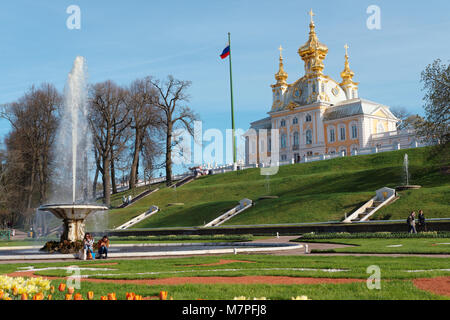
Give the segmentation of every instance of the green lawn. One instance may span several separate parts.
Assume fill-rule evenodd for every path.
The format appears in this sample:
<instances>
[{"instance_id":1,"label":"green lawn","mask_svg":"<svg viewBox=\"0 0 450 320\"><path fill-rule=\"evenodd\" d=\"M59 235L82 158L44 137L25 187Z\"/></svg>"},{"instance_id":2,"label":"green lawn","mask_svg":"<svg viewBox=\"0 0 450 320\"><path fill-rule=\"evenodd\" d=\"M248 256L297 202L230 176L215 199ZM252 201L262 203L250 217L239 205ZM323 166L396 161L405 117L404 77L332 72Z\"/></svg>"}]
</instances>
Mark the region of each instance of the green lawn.
<instances>
[{"instance_id":1,"label":"green lawn","mask_svg":"<svg viewBox=\"0 0 450 320\"><path fill-rule=\"evenodd\" d=\"M298 239L299 242L324 243L331 243L353 245L355 247L339 248L330 250L326 250L326 252L346 253L382 253L433 254L450 254L450 238L410 239L331 239L307 240ZM313 252L323 252L325 251L316 250Z\"/></svg>"},{"instance_id":2,"label":"green lawn","mask_svg":"<svg viewBox=\"0 0 450 320\"><path fill-rule=\"evenodd\" d=\"M448 300L448 297L441 296L418 289L411 281L381 281L381 290L368 290L365 283L333 284L281 285L259 284L248 285L226 284L203 285L199 284L172 285L160 286L134 285L123 284L119 286L108 283L82 283L81 289L75 291L82 293L85 300L88 291L94 291L94 299L99 299L101 295L107 295L107 293L115 292L118 300L124 300L127 292L134 292L145 297L158 295L160 291L168 291L168 296L176 300L196 300L200 299L211 300L231 300L235 297L245 296L249 300L264 297L270 300L289 300L293 297L305 295L311 300ZM64 300L64 294L56 291L53 300ZM60 282L53 280L52 285L57 286Z\"/></svg>"},{"instance_id":3,"label":"green lawn","mask_svg":"<svg viewBox=\"0 0 450 320\"><path fill-rule=\"evenodd\" d=\"M394 187L403 183L403 159L405 152L409 155L411 183L423 185L423 189L403 192L399 200L379 212L375 218L404 218L410 210L422 208L428 218L437 217L448 217L450 209L450 176L442 173L439 167L430 156L431 148L427 147L389 152L363 156L348 157L310 163L281 166L277 175L268 177L260 175L260 169L254 169L202 177L178 189L165 188L125 209L111 210L109 216L109 227L113 228L144 212L152 205L157 205L162 211L133 227L135 228L182 227L203 225L236 205L240 199L247 197L257 202L255 206L227 222L228 225L265 224L333 221L343 219L345 214L349 214L374 195L374 191L384 186ZM256 200L263 195L277 195L279 199ZM184 203L180 206L168 206L172 203Z\"/></svg>"},{"instance_id":4,"label":"green lawn","mask_svg":"<svg viewBox=\"0 0 450 320\"><path fill-rule=\"evenodd\" d=\"M304 256L238 255L224 255L163 259L133 260L107 260L108 263L118 263L104 266L105 260L56 263L37 263L31 264L36 268L74 266L95 268L92 270L82 270L80 274L103 279L152 279L172 277L268 275L277 276L328 278L355 278L364 280L368 278L367 267L374 265L381 267L382 290L368 290L365 281L357 283L341 284L287 285L256 284L250 285L225 284L203 285L196 284L174 285L151 285L123 283L119 285L110 282L100 283L81 282L81 289L76 290L84 295L89 291L94 291L97 298L110 292L116 292L118 298L123 300L126 292L133 292L146 296L155 296L162 290L168 291L174 299L232 299L237 296L256 297L265 297L269 299L289 299L296 296L305 295L312 299L435 299L449 298L435 295L418 289L411 283L414 278L450 276L447 258L398 257L373 257L335 256L331 257L310 255ZM30 264L0 264L0 274L14 272ZM66 270L39 270L39 275L65 277L69 275ZM247 263L236 262L222 265L202 266L200 264L218 263L222 259L230 259L251 262ZM53 285L57 285L66 280L53 280ZM62 294L56 291L55 298L62 298ZM113 270L94 270L98 268L108 268ZM423 270L419 272L406 272L409 270ZM327 269L334 269L335 272L326 272ZM313 269L326 269L320 271ZM341 268L341 272L335 271Z\"/></svg>"}]
</instances>

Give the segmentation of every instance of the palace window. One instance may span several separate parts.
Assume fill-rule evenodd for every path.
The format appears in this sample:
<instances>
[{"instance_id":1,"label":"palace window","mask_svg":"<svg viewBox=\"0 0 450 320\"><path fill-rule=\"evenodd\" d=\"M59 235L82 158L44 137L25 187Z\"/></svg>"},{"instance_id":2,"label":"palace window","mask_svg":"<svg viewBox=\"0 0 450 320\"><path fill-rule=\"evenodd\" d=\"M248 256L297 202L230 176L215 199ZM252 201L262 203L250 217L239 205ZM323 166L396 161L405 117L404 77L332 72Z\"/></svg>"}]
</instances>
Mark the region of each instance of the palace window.
<instances>
[{"instance_id":1,"label":"palace window","mask_svg":"<svg viewBox=\"0 0 450 320\"><path fill-rule=\"evenodd\" d=\"M286 121L285 120L281 120L281 124L280 125L281 127L285 127L286 125Z\"/></svg>"},{"instance_id":2,"label":"palace window","mask_svg":"<svg viewBox=\"0 0 450 320\"><path fill-rule=\"evenodd\" d=\"M298 124L298 119L295 117L293 120L293 124Z\"/></svg>"},{"instance_id":3,"label":"palace window","mask_svg":"<svg viewBox=\"0 0 450 320\"><path fill-rule=\"evenodd\" d=\"M325 92L325 86L323 82L321 85L321 91L324 92Z\"/></svg>"},{"instance_id":4,"label":"palace window","mask_svg":"<svg viewBox=\"0 0 450 320\"><path fill-rule=\"evenodd\" d=\"M271 152L271 140L269 137L268 142L268 152Z\"/></svg>"},{"instance_id":5,"label":"palace window","mask_svg":"<svg viewBox=\"0 0 450 320\"><path fill-rule=\"evenodd\" d=\"M344 126L342 127L340 127L340 140L342 141L346 140L346 134L345 130L346 131Z\"/></svg>"},{"instance_id":6,"label":"palace window","mask_svg":"<svg viewBox=\"0 0 450 320\"><path fill-rule=\"evenodd\" d=\"M313 83L312 88L312 92L315 93L316 91L316 87L315 83Z\"/></svg>"},{"instance_id":7,"label":"palace window","mask_svg":"<svg viewBox=\"0 0 450 320\"><path fill-rule=\"evenodd\" d=\"M311 130L307 130L306 133L306 144L308 145L312 144L312 132Z\"/></svg>"},{"instance_id":8,"label":"palace window","mask_svg":"<svg viewBox=\"0 0 450 320\"><path fill-rule=\"evenodd\" d=\"M383 124L380 122L378 122L377 129L377 133L383 133L385 131L384 128Z\"/></svg>"},{"instance_id":9,"label":"palace window","mask_svg":"<svg viewBox=\"0 0 450 320\"><path fill-rule=\"evenodd\" d=\"M286 134L282 134L281 137L281 142L280 140L281 148L286 148Z\"/></svg>"},{"instance_id":10,"label":"palace window","mask_svg":"<svg viewBox=\"0 0 450 320\"><path fill-rule=\"evenodd\" d=\"M299 136L298 132L295 132L293 136L293 144L294 146L298 146L299 144Z\"/></svg>"},{"instance_id":11,"label":"palace window","mask_svg":"<svg viewBox=\"0 0 450 320\"><path fill-rule=\"evenodd\" d=\"M358 137L358 132L357 127L356 125L352 125L352 139L357 139Z\"/></svg>"},{"instance_id":12,"label":"palace window","mask_svg":"<svg viewBox=\"0 0 450 320\"><path fill-rule=\"evenodd\" d=\"M312 118L310 114L307 114L306 116L306 120L304 121L308 122L311 122L312 120Z\"/></svg>"},{"instance_id":13,"label":"palace window","mask_svg":"<svg viewBox=\"0 0 450 320\"><path fill-rule=\"evenodd\" d=\"M281 155L281 161L286 161L287 159L287 155Z\"/></svg>"},{"instance_id":14,"label":"palace window","mask_svg":"<svg viewBox=\"0 0 450 320\"><path fill-rule=\"evenodd\" d=\"M333 128L331 128L329 132L329 142L335 142L335 129Z\"/></svg>"}]
</instances>

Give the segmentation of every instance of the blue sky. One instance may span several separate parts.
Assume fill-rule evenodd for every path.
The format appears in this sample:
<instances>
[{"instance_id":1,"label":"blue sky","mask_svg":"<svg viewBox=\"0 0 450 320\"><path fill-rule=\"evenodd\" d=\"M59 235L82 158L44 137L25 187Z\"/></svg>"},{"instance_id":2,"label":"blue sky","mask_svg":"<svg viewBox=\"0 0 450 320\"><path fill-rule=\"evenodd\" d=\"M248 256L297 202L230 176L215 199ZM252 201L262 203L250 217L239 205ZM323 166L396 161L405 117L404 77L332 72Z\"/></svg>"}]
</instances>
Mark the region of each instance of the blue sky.
<instances>
[{"instance_id":1,"label":"blue sky","mask_svg":"<svg viewBox=\"0 0 450 320\"><path fill-rule=\"evenodd\" d=\"M448 63L450 48L450 36L449 1L378 1L374 0L292 1L241 0L237 1L146 1L142 0L118 1L15 0L1 2L0 8L0 103L12 102L33 84L50 82L62 89L75 57L80 54L87 57L90 83L111 79L125 86L136 78L151 75L157 78L163 78L170 74L179 79L192 81L190 105L203 119L203 129L216 128L223 130L230 127L230 113L228 63L220 59L219 55L226 44L227 32L231 32L236 126L244 129L248 128L250 122L266 116L271 106L271 84L275 82L274 75L278 67L278 48L280 44L284 47L285 69L289 75L288 82L293 82L302 76L303 64L297 53L298 48L307 40L309 19L307 13L311 7L315 13L316 30L320 40L330 48L325 63L325 73L339 81L344 62L344 43L349 45L350 65L359 84L361 97L395 107L402 106L414 113L422 114L422 97L420 72L437 57ZM81 9L81 30L69 30L66 26L67 6L77 4ZM369 30L366 26L367 15L366 10L369 5L378 5L381 10L381 30ZM0 120L0 137L9 131L9 127L5 121Z\"/></svg>"}]
</instances>

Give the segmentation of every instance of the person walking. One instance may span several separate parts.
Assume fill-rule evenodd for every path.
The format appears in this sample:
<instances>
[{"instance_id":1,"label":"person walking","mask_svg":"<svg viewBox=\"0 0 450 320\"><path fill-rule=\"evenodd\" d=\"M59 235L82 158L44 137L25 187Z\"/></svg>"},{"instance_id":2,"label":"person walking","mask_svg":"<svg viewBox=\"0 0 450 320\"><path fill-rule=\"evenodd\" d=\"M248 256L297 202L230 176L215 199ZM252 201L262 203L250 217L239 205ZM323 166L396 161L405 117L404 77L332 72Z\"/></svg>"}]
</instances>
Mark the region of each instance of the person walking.
<instances>
[{"instance_id":1,"label":"person walking","mask_svg":"<svg viewBox=\"0 0 450 320\"><path fill-rule=\"evenodd\" d=\"M420 226L420 231L424 232L424 231L426 232L427 231L426 228L425 216L424 215L423 210L419 210L418 221L418 226Z\"/></svg>"},{"instance_id":2,"label":"person walking","mask_svg":"<svg viewBox=\"0 0 450 320\"><path fill-rule=\"evenodd\" d=\"M415 213L413 210L409 216L407 220L409 228L409 233L417 233L415 223Z\"/></svg>"}]
</instances>

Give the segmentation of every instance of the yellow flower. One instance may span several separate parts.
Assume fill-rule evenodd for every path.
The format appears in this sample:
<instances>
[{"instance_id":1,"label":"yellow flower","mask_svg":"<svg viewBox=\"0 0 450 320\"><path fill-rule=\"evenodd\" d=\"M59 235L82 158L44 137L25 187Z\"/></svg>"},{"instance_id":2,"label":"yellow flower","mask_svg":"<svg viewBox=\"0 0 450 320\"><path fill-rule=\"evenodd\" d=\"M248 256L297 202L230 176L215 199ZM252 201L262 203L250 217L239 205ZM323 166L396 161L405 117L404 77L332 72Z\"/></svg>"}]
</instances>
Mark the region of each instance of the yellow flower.
<instances>
[{"instance_id":1,"label":"yellow flower","mask_svg":"<svg viewBox=\"0 0 450 320\"><path fill-rule=\"evenodd\" d=\"M293 297L292 296L291 300L311 300L309 299L308 298L308 297L304 295L301 296Z\"/></svg>"}]
</instances>

